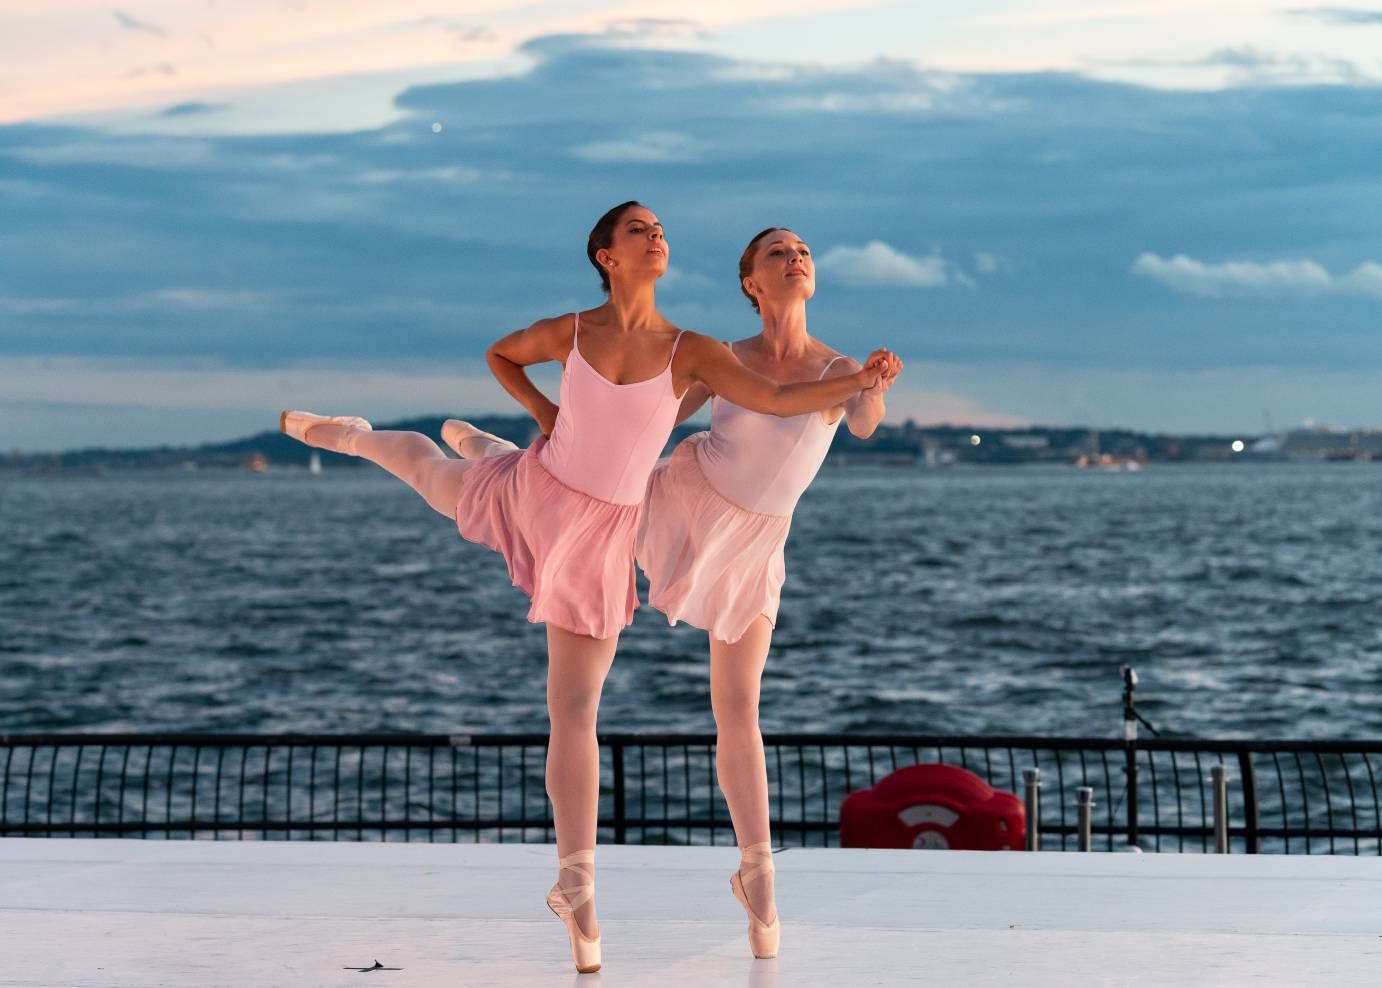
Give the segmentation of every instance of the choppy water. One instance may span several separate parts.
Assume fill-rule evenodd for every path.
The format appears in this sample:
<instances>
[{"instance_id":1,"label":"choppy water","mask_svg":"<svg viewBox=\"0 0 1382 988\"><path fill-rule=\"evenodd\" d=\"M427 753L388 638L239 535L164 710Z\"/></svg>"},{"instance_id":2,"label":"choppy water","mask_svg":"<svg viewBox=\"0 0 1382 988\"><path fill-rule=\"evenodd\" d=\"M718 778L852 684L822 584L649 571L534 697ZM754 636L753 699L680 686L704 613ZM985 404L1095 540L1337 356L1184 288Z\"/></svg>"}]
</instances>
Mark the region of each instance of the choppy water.
<instances>
[{"instance_id":1,"label":"choppy water","mask_svg":"<svg viewBox=\"0 0 1382 988\"><path fill-rule=\"evenodd\" d=\"M1207 737L1377 737L1382 723L1382 466L1342 465L1154 466L1131 476L1014 467L928 472L885 468L827 468L801 503L788 549L788 582L761 705L763 729L1112 735L1120 730L1119 665L1138 667L1142 710L1161 728ZM324 474L157 473L91 478L0 477L0 731L68 730L353 731L543 731L544 634L523 620L527 600L511 588L499 557L467 542L397 482L371 469ZM704 635L644 608L625 635L601 707L603 730L711 730Z\"/></svg>"}]
</instances>

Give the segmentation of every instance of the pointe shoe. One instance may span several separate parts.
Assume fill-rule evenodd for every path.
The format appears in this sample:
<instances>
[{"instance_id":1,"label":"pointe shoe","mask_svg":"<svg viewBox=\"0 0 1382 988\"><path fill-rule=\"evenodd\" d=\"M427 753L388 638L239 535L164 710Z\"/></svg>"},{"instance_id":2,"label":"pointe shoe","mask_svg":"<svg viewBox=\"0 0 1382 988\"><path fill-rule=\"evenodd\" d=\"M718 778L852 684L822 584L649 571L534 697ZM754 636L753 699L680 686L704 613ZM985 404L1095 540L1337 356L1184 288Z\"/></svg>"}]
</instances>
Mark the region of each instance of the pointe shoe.
<instances>
[{"instance_id":1,"label":"pointe shoe","mask_svg":"<svg viewBox=\"0 0 1382 988\"><path fill-rule=\"evenodd\" d=\"M731 889L746 911L749 920L748 937L752 952L756 958L774 958L778 951L780 932L779 918L775 915L771 924L764 924L750 906L743 885L774 871L770 841L764 841L741 849L741 867L730 878Z\"/></svg>"},{"instance_id":2,"label":"pointe shoe","mask_svg":"<svg viewBox=\"0 0 1382 988\"><path fill-rule=\"evenodd\" d=\"M304 411L284 410L280 416L280 431L289 436L306 443L305 434L310 427L323 424L336 424L372 432L372 426L366 419L356 416L323 416Z\"/></svg>"},{"instance_id":3,"label":"pointe shoe","mask_svg":"<svg viewBox=\"0 0 1382 988\"><path fill-rule=\"evenodd\" d=\"M560 869L574 870L585 874L589 882L563 890L558 882L547 895L547 903L550 909L566 926L574 963L578 973L592 973L598 971L601 965L600 937L588 938L581 930L575 919L574 911L594 897L593 865L595 853L594 849L575 852L559 860ZM578 868L577 865L588 865L588 868Z\"/></svg>"},{"instance_id":4,"label":"pointe shoe","mask_svg":"<svg viewBox=\"0 0 1382 988\"><path fill-rule=\"evenodd\" d=\"M459 419L448 419L441 425L441 436L446 445L464 459L479 459L514 451L519 448L514 443L489 433L481 431L469 423ZM469 439L485 439L491 444L478 456L472 456L464 451L464 442Z\"/></svg>"}]
</instances>

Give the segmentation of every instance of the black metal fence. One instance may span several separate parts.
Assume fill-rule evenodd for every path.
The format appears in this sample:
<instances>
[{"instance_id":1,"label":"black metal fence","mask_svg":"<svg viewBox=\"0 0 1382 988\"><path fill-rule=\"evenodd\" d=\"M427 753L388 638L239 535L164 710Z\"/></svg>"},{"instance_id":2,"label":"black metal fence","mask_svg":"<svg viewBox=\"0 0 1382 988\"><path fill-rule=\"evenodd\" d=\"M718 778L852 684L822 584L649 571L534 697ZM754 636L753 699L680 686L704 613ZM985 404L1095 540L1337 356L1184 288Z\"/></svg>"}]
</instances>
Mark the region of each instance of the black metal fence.
<instances>
[{"instance_id":1,"label":"black metal fence","mask_svg":"<svg viewBox=\"0 0 1382 988\"><path fill-rule=\"evenodd\" d=\"M544 787L545 735L408 736L0 734L0 836L113 836L155 838L482 841L553 841L552 822ZM1237 852L1382 854L1382 804L1372 758L1382 759L1382 742L1150 740L1138 742L1085 738L825 735L765 735L774 841L805 846L838 845L840 801L906 764L939 762L962 766L1000 789L1021 795L1023 768L1041 769L1042 793L1039 827L1043 850L1076 847L1075 788L1088 785L1095 791L1094 848L1116 851L1132 843L1148 851L1209 851L1215 838L1209 768L1223 764L1229 773L1229 845ZM600 840L619 843L733 844L735 836L714 776L714 736L706 735L601 734Z\"/></svg>"}]
</instances>

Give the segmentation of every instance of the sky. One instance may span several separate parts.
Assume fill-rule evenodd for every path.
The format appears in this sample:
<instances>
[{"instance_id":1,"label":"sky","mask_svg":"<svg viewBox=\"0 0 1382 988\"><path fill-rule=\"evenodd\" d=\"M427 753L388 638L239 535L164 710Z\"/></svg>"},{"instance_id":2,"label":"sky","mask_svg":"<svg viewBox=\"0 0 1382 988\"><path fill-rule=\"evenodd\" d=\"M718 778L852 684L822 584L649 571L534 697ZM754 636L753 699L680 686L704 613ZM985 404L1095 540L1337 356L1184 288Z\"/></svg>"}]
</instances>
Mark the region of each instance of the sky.
<instances>
[{"instance_id":1,"label":"sky","mask_svg":"<svg viewBox=\"0 0 1382 988\"><path fill-rule=\"evenodd\" d=\"M590 225L610 204L637 197L665 223L672 262L658 304L678 324L725 339L752 335L758 322L738 290L735 265L745 242L763 226L788 225L814 248L820 277L808 314L812 333L855 357L888 345L908 363L888 402L894 420L1021 426L1028 423L1252 434L1309 420L1344 427L1382 425L1382 6L1164 0L946 3L727 2L663 3L197 0L105 4L0 0L0 449L29 451L209 442L273 428L281 407L388 418L519 410L487 376L482 353L492 339L541 317L601 302L583 247Z\"/></svg>"}]
</instances>

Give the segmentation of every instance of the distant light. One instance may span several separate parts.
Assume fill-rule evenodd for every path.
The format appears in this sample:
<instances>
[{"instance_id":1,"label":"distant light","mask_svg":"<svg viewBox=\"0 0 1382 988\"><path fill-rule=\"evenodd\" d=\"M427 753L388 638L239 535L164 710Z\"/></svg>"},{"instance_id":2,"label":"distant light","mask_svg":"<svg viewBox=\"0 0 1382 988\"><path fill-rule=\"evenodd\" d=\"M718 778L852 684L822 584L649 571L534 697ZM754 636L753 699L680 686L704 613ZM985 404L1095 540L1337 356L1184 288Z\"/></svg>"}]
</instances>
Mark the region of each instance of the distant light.
<instances>
[{"instance_id":1,"label":"distant light","mask_svg":"<svg viewBox=\"0 0 1382 988\"><path fill-rule=\"evenodd\" d=\"M1245 449L1245 443L1241 440L1234 440L1231 445L1232 452L1239 453Z\"/></svg>"},{"instance_id":2,"label":"distant light","mask_svg":"<svg viewBox=\"0 0 1382 988\"><path fill-rule=\"evenodd\" d=\"M980 445L982 440L980 436L976 434L972 434L970 437L970 441L971 445L976 446Z\"/></svg>"},{"instance_id":3,"label":"distant light","mask_svg":"<svg viewBox=\"0 0 1382 988\"><path fill-rule=\"evenodd\" d=\"M438 133L442 132L443 128L442 124L439 122L433 122L431 126L432 133Z\"/></svg>"}]
</instances>

